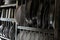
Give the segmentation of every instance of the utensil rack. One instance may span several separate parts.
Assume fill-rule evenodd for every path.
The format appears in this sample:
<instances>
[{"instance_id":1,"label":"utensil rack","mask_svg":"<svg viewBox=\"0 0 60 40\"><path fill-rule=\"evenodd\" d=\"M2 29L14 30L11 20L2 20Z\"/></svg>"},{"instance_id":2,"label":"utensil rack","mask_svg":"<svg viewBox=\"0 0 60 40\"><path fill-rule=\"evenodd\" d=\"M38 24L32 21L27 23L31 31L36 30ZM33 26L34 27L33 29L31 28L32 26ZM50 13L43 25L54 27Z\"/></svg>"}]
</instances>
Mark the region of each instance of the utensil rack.
<instances>
[{"instance_id":1,"label":"utensil rack","mask_svg":"<svg viewBox=\"0 0 60 40\"><path fill-rule=\"evenodd\" d=\"M0 20L1 22L12 22L14 24L16 22L14 18L10 18L10 16L9 15L11 15L11 13L10 14L5 13L6 14L6 16L8 15L8 17L3 17L4 15L3 16L4 12L3 11L4 9L8 9L9 10L8 8L11 8L12 9L12 6L13 8L16 8L16 4L6 4L6 5L1 5L0 8L2 10L2 12L1 12L1 17ZM0 38L5 40L12 40L1 35L0 35ZM5 11L7 11L5 10ZM11 10L10 10L11 11ZM16 35L16 34L15 34Z\"/></svg>"},{"instance_id":2,"label":"utensil rack","mask_svg":"<svg viewBox=\"0 0 60 40\"><path fill-rule=\"evenodd\" d=\"M13 18L8 18L10 17L6 18L3 18L3 14L0 19L0 21L6 21L14 23L15 21L15 40L17 40L17 32L19 28L20 32L22 30L30 31L33 32L31 31L37 32L41 32L45 34L43 34L44 36L47 32L49 35L53 34L54 36L54 31L53 30L43 29L31 27L19 26L17 24L16 20ZM17 0L17 4L15 4L3 5L0 6L0 9L3 9L15 7L15 8L18 7L18 2ZM1 36L0 37L1 38L7 40L11 40L11 39Z\"/></svg>"},{"instance_id":3,"label":"utensil rack","mask_svg":"<svg viewBox=\"0 0 60 40\"><path fill-rule=\"evenodd\" d=\"M48 34L49 37L48 40L54 40L54 30L50 30L50 29L44 29L44 27L43 27L43 29L40 29L41 28L27 27L27 26L18 26L16 27L17 29L16 29L18 31L18 28L20 31L29 31L29 32L40 32L40 33L43 33L43 35L45 36L45 34ZM16 39L17 39L17 36L16 36ZM43 26L44 26L44 23ZM18 3L18 2L17 2ZM16 33L17 34L17 33ZM53 35L53 36L52 35ZM52 36L52 37L51 36Z\"/></svg>"}]
</instances>

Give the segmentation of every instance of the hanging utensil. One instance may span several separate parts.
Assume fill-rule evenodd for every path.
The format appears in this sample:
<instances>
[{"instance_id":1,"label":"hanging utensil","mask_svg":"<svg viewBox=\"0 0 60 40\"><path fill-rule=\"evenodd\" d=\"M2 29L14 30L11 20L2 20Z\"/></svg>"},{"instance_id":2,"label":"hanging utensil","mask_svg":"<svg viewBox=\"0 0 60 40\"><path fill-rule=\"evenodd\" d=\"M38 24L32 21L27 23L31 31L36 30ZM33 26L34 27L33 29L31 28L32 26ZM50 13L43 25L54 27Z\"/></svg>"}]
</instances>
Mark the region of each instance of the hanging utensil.
<instances>
[{"instance_id":1,"label":"hanging utensil","mask_svg":"<svg viewBox=\"0 0 60 40\"><path fill-rule=\"evenodd\" d=\"M26 40L30 40L31 36L31 32L28 32L26 38Z\"/></svg>"},{"instance_id":2,"label":"hanging utensil","mask_svg":"<svg viewBox=\"0 0 60 40\"><path fill-rule=\"evenodd\" d=\"M24 35L24 31L20 32L19 40L22 40Z\"/></svg>"},{"instance_id":3,"label":"hanging utensil","mask_svg":"<svg viewBox=\"0 0 60 40\"><path fill-rule=\"evenodd\" d=\"M4 24L0 25L0 32L1 34L0 35L2 35L3 27L3 25Z\"/></svg>"},{"instance_id":4,"label":"hanging utensil","mask_svg":"<svg viewBox=\"0 0 60 40\"><path fill-rule=\"evenodd\" d=\"M14 22L13 25L10 21L9 32L9 38L12 40L14 40L15 35L15 31Z\"/></svg>"},{"instance_id":5,"label":"hanging utensil","mask_svg":"<svg viewBox=\"0 0 60 40\"><path fill-rule=\"evenodd\" d=\"M6 10L6 18L8 18L8 16L9 12L8 14L9 10L7 8Z\"/></svg>"},{"instance_id":6,"label":"hanging utensil","mask_svg":"<svg viewBox=\"0 0 60 40\"><path fill-rule=\"evenodd\" d=\"M26 37L27 35L25 30L23 37L23 40L26 40Z\"/></svg>"},{"instance_id":7,"label":"hanging utensil","mask_svg":"<svg viewBox=\"0 0 60 40\"><path fill-rule=\"evenodd\" d=\"M9 19L11 15L11 8L9 8L9 12L8 17Z\"/></svg>"},{"instance_id":8,"label":"hanging utensil","mask_svg":"<svg viewBox=\"0 0 60 40\"><path fill-rule=\"evenodd\" d=\"M3 8L2 11L1 18L3 18L4 10Z\"/></svg>"},{"instance_id":9,"label":"hanging utensil","mask_svg":"<svg viewBox=\"0 0 60 40\"><path fill-rule=\"evenodd\" d=\"M23 26L24 25L24 18L25 18L24 15L26 14L24 12L25 12L24 9L25 9L25 5L19 6L19 8L17 9L17 12L15 13L15 16L14 16L18 24L18 25ZM22 7L22 8L21 8ZM22 9L22 10L21 9ZM22 12L23 11L23 12ZM19 19L19 20L18 20Z\"/></svg>"},{"instance_id":10,"label":"hanging utensil","mask_svg":"<svg viewBox=\"0 0 60 40\"><path fill-rule=\"evenodd\" d=\"M33 32L31 32L31 36L30 40L35 40L35 39L34 36L35 38L35 33Z\"/></svg>"},{"instance_id":11,"label":"hanging utensil","mask_svg":"<svg viewBox=\"0 0 60 40\"><path fill-rule=\"evenodd\" d=\"M35 40L39 40L39 33L35 33Z\"/></svg>"},{"instance_id":12,"label":"hanging utensil","mask_svg":"<svg viewBox=\"0 0 60 40\"><path fill-rule=\"evenodd\" d=\"M11 9L11 13L10 18L14 18L14 9Z\"/></svg>"}]
</instances>

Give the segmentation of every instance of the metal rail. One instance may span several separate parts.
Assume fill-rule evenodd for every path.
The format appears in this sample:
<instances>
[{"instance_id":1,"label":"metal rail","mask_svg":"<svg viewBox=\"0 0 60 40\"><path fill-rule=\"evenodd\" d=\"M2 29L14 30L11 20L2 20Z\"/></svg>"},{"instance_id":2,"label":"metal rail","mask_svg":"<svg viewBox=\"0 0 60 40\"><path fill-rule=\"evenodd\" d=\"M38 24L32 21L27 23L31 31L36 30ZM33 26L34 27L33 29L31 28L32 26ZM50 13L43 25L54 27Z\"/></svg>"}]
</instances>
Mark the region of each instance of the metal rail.
<instances>
[{"instance_id":1,"label":"metal rail","mask_svg":"<svg viewBox=\"0 0 60 40\"><path fill-rule=\"evenodd\" d=\"M8 21L15 22L17 21L13 18L0 18L1 21Z\"/></svg>"},{"instance_id":2,"label":"metal rail","mask_svg":"<svg viewBox=\"0 0 60 40\"><path fill-rule=\"evenodd\" d=\"M9 7L13 7L17 5L15 4L7 4L5 5L1 5L0 8Z\"/></svg>"},{"instance_id":3,"label":"metal rail","mask_svg":"<svg viewBox=\"0 0 60 40\"><path fill-rule=\"evenodd\" d=\"M52 33L53 35L53 31L52 30L44 29L37 28L29 27L22 26L18 26L18 29L28 30L33 31L38 31L48 33Z\"/></svg>"}]
</instances>

